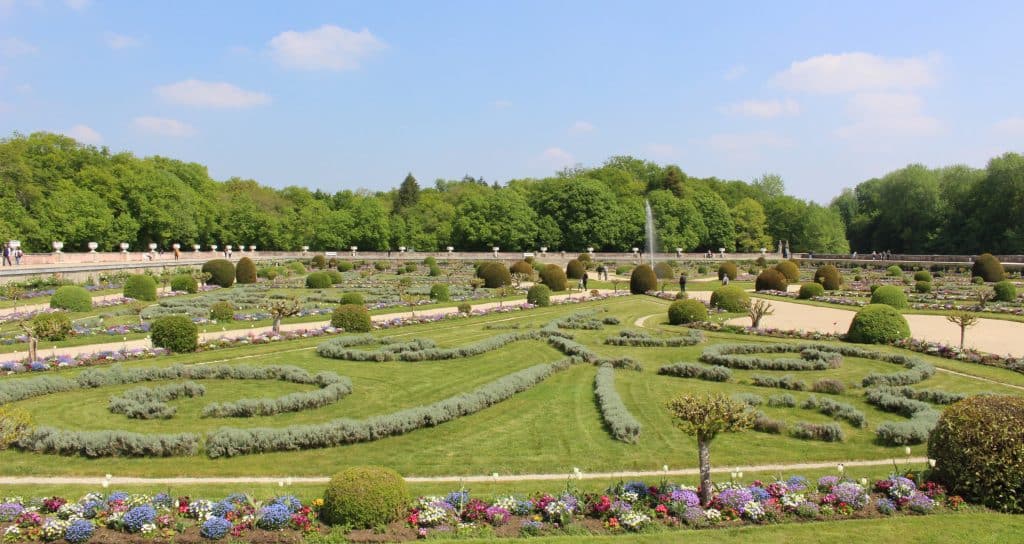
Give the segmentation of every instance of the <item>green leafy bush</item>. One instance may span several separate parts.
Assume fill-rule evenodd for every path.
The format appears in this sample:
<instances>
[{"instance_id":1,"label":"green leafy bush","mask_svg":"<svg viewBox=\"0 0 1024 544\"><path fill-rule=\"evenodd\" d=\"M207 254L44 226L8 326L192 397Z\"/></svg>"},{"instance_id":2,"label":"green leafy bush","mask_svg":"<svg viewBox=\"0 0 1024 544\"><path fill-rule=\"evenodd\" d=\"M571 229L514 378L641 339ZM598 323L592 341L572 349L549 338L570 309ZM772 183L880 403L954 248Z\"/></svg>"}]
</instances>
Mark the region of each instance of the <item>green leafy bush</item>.
<instances>
[{"instance_id":1,"label":"green leafy bush","mask_svg":"<svg viewBox=\"0 0 1024 544\"><path fill-rule=\"evenodd\" d=\"M218 301L210 305L210 319L220 322L233 320L235 309L234 305L228 301Z\"/></svg>"},{"instance_id":2,"label":"green leafy bush","mask_svg":"<svg viewBox=\"0 0 1024 544\"><path fill-rule=\"evenodd\" d=\"M734 285L726 285L718 288L713 291L710 299L711 306L729 312L745 312L749 306L750 302L750 297L741 287Z\"/></svg>"},{"instance_id":3,"label":"green leafy bush","mask_svg":"<svg viewBox=\"0 0 1024 544\"><path fill-rule=\"evenodd\" d=\"M188 274L179 274L172 277L170 284L171 290L181 292L194 293L198 292L198 282L194 277Z\"/></svg>"},{"instance_id":4,"label":"green leafy bush","mask_svg":"<svg viewBox=\"0 0 1024 544\"><path fill-rule=\"evenodd\" d=\"M315 255L310 262L310 267L318 269L324 269L327 265L327 261L324 255Z\"/></svg>"},{"instance_id":5,"label":"green leafy bush","mask_svg":"<svg viewBox=\"0 0 1024 544\"><path fill-rule=\"evenodd\" d=\"M951 494L959 494L969 501L977 502L1002 512L1024 513L1024 397L987 395L970 397L947 408L940 417L928 440L928 457L936 460L936 465L931 477L946 485Z\"/></svg>"},{"instance_id":6,"label":"green leafy bush","mask_svg":"<svg viewBox=\"0 0 1024 544\"><path fill-rule=\"evenodd\" d=\"M441 270L439 266L435 264L429 265L428 276L433 277L438 277L442 274Z\"/></svg>"},{"instance_id":7,"label":"green leafy bush","mask_svg":"<svg viewBox=\"0 0 1024 544\"><path fill-rule=\"evenodd\" d=\"M789 283L798 282L800 278L799 268L797 264L790 260L786 260L778 263L775 267L775 269L782 273L786 278Z\"/></svg>"},{"instance_id":8,"label":"green leafy bush","mask_svg":"<svg viewBox=\"0 0 1024 544\"><path fill-rule=\"evenodd\" d=\"M332 285L341 284L344 280L344 279L341 273L333 269L326 270L324 273L327 274L330 279Z\"/></svg>"},{"instance_id":9,"label":"green leafy bush","mask_svg":"<svg viewBox=\"0 0 1024 544\"><path fill-rule=\"evenodd\" d=\"M585 272L585 268L583 264L577 259L573 259L568 262L566 269L566 274L567 278L572 279L580 279Z\"/></svg>"},{"instance_id":10,"label":"green leafy bush","mask_svg":"<svg viewBox=\"0 0 1024 544\"><path fill-rule=\"evenodd\" d=\"M613 365L603 363L597 372L594 390L602 416L610 432L615 439L629 443L636 443L643 426L628 410L615 388L615 377Z\"/></svg>"},{"instance_id":11,"label":"green leafy bush","mask_svg":"<svg viewBox=\"0 0 1024 544\"><path fill-rule=\"evenodd\" d=\"M446 302L450 300L450 297L448 285L444 284L433 284L430 289L430 299L439 302Z\"/></svg>"},{"instance_id":12,"label":"green leafy bush","mask_svg":"<svg viewBox=\"0 0 1024 544\"><path fill-rule=\"evenodd\" d=\"M668 313L669 324L678 325L687 324L695 322L706 321L708 316L707 309L701 301L689 299L684 300L676 300L669 306Z\"/></svg>"},{"instance_id":13,"label":"green leafy bush","mask_svg":"<svg viewBox=\"0 0 1024 544\"><path fill-rule=\"evenodd\" d=\"M388 261L376 261L373 265L375 270L383 272L389 269L390 265Z\"/></svg>"},{"instance_id":14,"label":"green leafy bush","mask_svg":"<svg viewBox=\"0 0 1024 544\"><path fill-rule=\"evenodd\" d=\"M528 289L527 296L527 302L536 306L543 307L550 306L551 289L547 286L543 284L535 284Z\"/></svg>"},{"instance_id":15,"label":"green leafy bush","mask_svg":"<svg viewBox=\"0 0 1024 544\"><path fill-rule=\"evenodd\" d=\"M92 297L89 291L82 287L73 285L65 285L56 289L50 299L50 308L64 309L73 312L86 312L92 309Z\"/></svg>"},{"instance_id":16,"label":"green leafy bush","mask_svg":"<svg viewBox=\"0 0 1024 544\"><path fill-rule=\"evenodd\" d=\"M876 344L893 342L897 340L908 338L910 334L909 326L906 320L896 309L889 305L872 303L858 311L854 317L847 333L847 340L856 343L871 343Z\"/></svg>"},{"instance_id":17,"label":"green leafy bush","mask_svg":"<svg viewBox=\"0 0 1024 544\"><path fill-rule=\"evenodd\" d=\"M872 291L870 302L872 304L882 304L890 306L897 309L902 309L908 307L907 298L902 288L894 285L881 285Z\"/></svg>"},{"instance_id":18,"label":"green leafy bush","mask_svg":"<svg viewBox=\"0 0 1024 544\"><path fill-rule=\"evenodd\" d=\"M257 282L257 269L253 260L248 257L242 257L238 262L235 271L237 284L252 284Z\"/></svg>"},{"instance_id":19,"label":"green leafy bush","mask_svg":"<svg viewBox=\"0 0 1024 544\"><path fill-rule=\"evenodd\" d=\"M914 289L916 293L930 293L932 289L932 283L927 281L916 281L915 284Z\"/></svg>"},{"instance_id":20,"label":"green leafy bush","mask_svg":"<svg viewBox=\"0 0 1024 544\"><path fill-rule=\"evenodd\" d=\"M157 301L157 285L155 279L151 276L143 274L136 274L128 277L123 286L124 296L138 300L147 301Z\"/></svg>"},{"instance_id":21,"label":"green leafy bush","mask_svg":"<svg viewBox=\"0 0 1024 544\"><path fill-rule=\"evenodd\" d=\"M643 294L652 291L656 291L658 286L656 274L650 266L646 264L641 264L633 269L630 276L630 292L633 294Z\"/></svg>"},{"instance_id":22,"label":"green leafy bush","mask_svg":"<svg viewBox=\"0 0 1024 544\"><path fill-rule=\"evenodd\" d=\"M230 261L223 259L216 259L205 262L201 270L202 272L210 274L209 283L215 285L222 287L229 287L233 285L235 280L235 270L234 266Z\"/></svg>"},{"instance_id":23,"label":"green leafy bush","mask_svg":"<svg viewBox=\"0 0 1024 544\"><path fill-rule=\"evenodd\" d=\"M411 498L404 480L398 473L388 468L369 466L359 466L346 469L332 477L324 493L324 503L320 511L321 518L328 524L337 525L344 525L359 529L382 527L401 518L405 513Z\"/></svg>"},{"instance_id":24,"label":"green leafy bush","mask_svg":"<svg viewBox=\"0 0 1024 544\"><path fill-rule=\"evenodd\" d=\"M567 287L567 278L562 268L557 265L552 264L548 264L539 272L541 283L549 287L552 292L564 291Z\"/></svg>"},{"instance_id":25,"label":"green leafy bush","mask_svg":"<svg viewBox=\"0 0 1024 544\"><path fill-rule=\"evenodd\" d=\"M633 267L629 265L622 265L615 268L615 274L617 275L624 276L630 273Z\"/></svg>"},{"instance_id":26,"label":"green leafy bush","mask_svg":"<svg viewBox=\"0 0 1024 544\"><path fill-rule=\"evenodd\" d=\"M533 266L529 263L525 261L518 261L510 266L510 273L514 274L518 273L520 274L524 274L528 276L532 276L534 272Z\"/></svg>"},{"instance_id":27,"label":"green leafy bush","mask_svg":"<svg viewBox=\"0 0 1024 544\"><path fill-rule=\"evenodd\" d=\"M978 256L972 266L971 277L982 277L985 282L997 282L1005 279L1005 271L1003 265L994 256L989 253L985 253Z\"/></svg>"},{"instance_id":28,"label":"green leafy bush","mask_svg":"<svg viewBox=\"0 0 1024 544\"><path fill-rule=\"evenodd\" d=\"M671 264L667 262L659 262L654 265L653 269L657 278L660 279L671 279L675 278L675 271Z\"/></svg>"},{"instance_id":29,"label":"green leafy bush","mask_svg":"<svg viewBox=\"0 0 1024 544\"><path fill-rule=\"evenodd\" d=\"M356 292L347 292L342 294L339 298L339 303L343 305L361 305L365 304L363 294Z\"/></svg>"},{"instance_id":30,"label":"green leafy bush","mask_svg":"<svg viewBox=\"0 0 1024 544\"><path fill-rule=\"evenodd\" d=\"M305 277L305 284L307 288L320 289L328 288L332 286L332 278L327 273L318 271L319 272L312 272Z\"/></svg>"},{"instance_id":31,"label":"green leafy bush","mask_svg":"<svg viewBox=\"0 0 1024 544\"><path fill-rule=\"evenodd\" d=\"M914 273L914 280L918 282L932 282L933 280L932 274L926 270L919 270Z\"/></svg>"},{"instance_id":32,"label":"green leafy bush","mask_svg":"<svg viewBox=\"0 0 1024 544\"><path fill-rule=\"evenodd\" d=\"M730 261L726 261L721 263L718 269L718 279L721 281L724 277L728 276L730 280L735 280L738 273L738 269L736 263Z\"/></svg>"},{"instance_id":33,"label":"green leafy bush","mask_svg":"<svg viewBox=\"0 0 1024 544\"><path fill-rule=\"evenodd\" d=\"M1017 297L1017 293L1015 285L1011 282L1007 280L998 281L993 287L994 291L994 300L1004 302L1011 302L1015 301Z\"/></svg>"},{"instance_id":34,"label":"green leafy bush","mask_svg":"<svg viewBox=\"0 0 1024 544\"><path fill-rule=\"evenodd\" d=\"M814 297L824 296L824 287L818 283L807 283L802 285L801 286L798 295L798 299L810 299Z\"/></svg>"},{"instance_id":35,"label":"green leafy bush","mask_svg":"<svg viewBox=\"0 0 1024 544\"><path fill-rule=\"evenodd\" d=\"M471 304L463 302L457 305L457 311L462 314L466 314L467 315L471 313L472 309Z\"/></svg>"},{"instance_id":36,"label":"green leafy bush","mask_svg":"<svg viewBox=\"0 0 1024 544\"><path fill-rule=\"evenodd\" d=\"M296 261L291 261L287 266L293 273L300 274L304 274L308 271L305 266L302 262Z\"/></svg>"},{"instance_id":37,"label":"green leafy bush","mask_svg":"<svg viewBox=\"0 0 1024 544\"><path fill-rule=\"evenodd\" d=\"M372 329L372 324L369 312L363 305L349 304L344 304L335 308L332 314L331 323L333 327L342 329L348 332L368 332Z\"/></svg>"},{"instance_id":38,"label":"green leafy bush","mask_svg":"<svg viewBox=\"0 0 1024 544\"><path fill-rule=\"evenodd\" d=\"M815 274L814 279L815 282L821 284L825 290L830 291L838 290L842 286L843 280L842 275L836 267L830 264L819 267Z\"/></svg>"},{"instance_id":39,"label":"green leafy bush","mask_svg":"<svg viewBox=\"0 0 1024 544\"><path fill-rule=\"evenodd\" d=\"M436 266L437 264L436 258L432 256L427 256L422 262L422 264L429 267L432 266Z\"/></svg>"},{"instance_id":40,"label":"green leafy bush","mask_svg":"<svg viewBox=\"0 0 1024 544\"><path fill-rule=\"evenodd\" d=\"M350 261L345 261L343 260L338 262L337 266L337 270L342 273L347 272L353 270L354 266Z\"/></svg>"},{"instance_id":41,"label":"green leafy bush","mask_svg":"<svg viewBox=\"0 0 1024 544\"><path fill-rule=\"evenodd\" d=\"M49 313L40 313L35 315L31 321L31 327L39 339L49 341L61 341L67 339L73 327L69 316L67 312L53 312Z\"/></svg>"},{"instance_id":42,"label":"green leafy bush","mask_svg":"<svg viewBox=\"0 0 1024 544\"><path fill-rule=\"evenodd\" d=\"M786 277L778 270L769 268L762 271L757 277L755 281L755 291L779 291L786 292L788 284Z\"/></svg>"},{"instance_id":43,"label":"green leafy bush","mask_svg":"<svg viewBox=\"0 0 1024 544\"><path fill-rule=\"evenodd\" d=\"M150 330L151 339L154 346L164 348L177 353L195 352L198 348L198 338L199 330L197 325L187 316L173 315L157 318L153 323Z\"/></svg>"},{"instance_id":44,"label":"green leafy bush","mask_svg":"<svg viewBox=\"0 0 1024 544\"><path fill-rule=\"evenodd\" d=\"M892 277L903 277L903 271L900 266L894 264L889 266L886 270L887 270L886 275Z\"/></svg>"},{"instance_id":45,"label":"green leafy bush","mask_svg":"<svg viewBox=\"0 0 1024 544\"><path fill-rule=\"evenodd\" d=\"M488 288L498 288L512 284L511 275L508 268L500 262L494 261L489 261L481 264L477 271L477 277L484 280L484 286Z\"/></svg>"},{"instance_id":46,"label":"green leafy bush","mask_svg":"<svg viewBox=\"0 0 1024 544\"><path fill-rule=\"evenodd\" d=\"M407 273L415 273L418 268L416 264L411 262L404 264L404 271Z\"/></svg>"},{"instance_id":47,"label":"green leafy bush","mask_svg":"<svg viewBox=\"0 0 1024 544\"><path fill-rule=\"evenodd\" d=\"M833 423L821 424L798 422L790 429L790 435L796 438L810 440L817 440L829 442L840 442L844 440L844 435L840 426Z\"/></svg>"}]
</instances>

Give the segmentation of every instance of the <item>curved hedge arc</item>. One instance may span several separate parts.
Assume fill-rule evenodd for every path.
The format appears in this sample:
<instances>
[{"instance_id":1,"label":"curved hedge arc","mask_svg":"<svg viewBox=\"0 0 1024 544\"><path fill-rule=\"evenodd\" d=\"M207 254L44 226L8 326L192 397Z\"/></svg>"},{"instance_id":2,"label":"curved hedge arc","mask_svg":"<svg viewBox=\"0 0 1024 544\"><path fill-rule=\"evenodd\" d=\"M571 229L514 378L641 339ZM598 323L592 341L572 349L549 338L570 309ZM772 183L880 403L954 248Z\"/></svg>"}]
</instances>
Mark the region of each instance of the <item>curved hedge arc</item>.
<instances>
[{"instance_id":1,"label":"curved hedge arc","mask_svg":"<svg viewBox=\"0 0 1024 544\"><path fill-rule=\"evenodd\" d=\"M677 347L692 346L700 343L704 341L704 335L700 330L694 329L690 329L683 335L666 338L654 337L642 331L621 331L618 336L606 338L603 344L618 346L647 347Z\"/></svg>"},{"instance_id":2,"label":"curved hedge arc","mask_svg":"<svg viewBox=\"0 0 1024 544\"><path fill-rule=\"evenodd\" d=\"M125 391L118 395L109 397L108 410L113 413L122 414L131 419L170 419L176 412L176 408L165 404L169 401L185 397L192 398L205 395L205 387L189 380L185 382L152 388L148 387L139 387Z\"/></svg>"},{"instance_id":3,"label":"curved hedge arc","mask_svg":"<svg viewBox=\"0 0 1024 544\"><path fill-rule=\"evenodd\" d=\"M902 415L911 419L905 422L884 422L876 428L877 439L883 444L892 446L921 444L926 441L929 435L936 425L941 414L927 403L905 396L902 390L890 387L876 387L865 392L865 401L881 410Z\"/></svg>"},{"instance_id":4,"label":"curved hedge arc","mask_svg":"<svg viewBox=\"0 0 1024 544\"><path fill-rule=\"evenodd\" d=\"M594 390L602 416L612 436L617 440L629 443L637 443L643 425L628 410L615 388L615 382L614 369L612 365L605 363L598 368Z\"/></svg>"},{"instance_id":5,"label":"curved hedge arc","mask_svg":"<svg viewBox=\"0 0 1024 544\"><path fill-rule=\"evenodd\" d=\"M783 344L721 344L707 347L699 358L701 362L723 366L735 369L774 370L823 370L840 367L843 355L823 345ZM800 353L800 359L774 359L762 357L750 357L742 356L759 353Z\"/></svg>"},{"instance_id":6,"label":"curved hedge arc","mask_svg":"<svg viewBox=\"0 0 1024 544\"><path fill-rule=\"evenodd\" d=\"M732 372L729 368L721 366L709 366L682 362L663 366L659 368L658 374L683 378L694 378L708 381L723 382L728 382L732 376Z\"/></svg>"}]
</instances>

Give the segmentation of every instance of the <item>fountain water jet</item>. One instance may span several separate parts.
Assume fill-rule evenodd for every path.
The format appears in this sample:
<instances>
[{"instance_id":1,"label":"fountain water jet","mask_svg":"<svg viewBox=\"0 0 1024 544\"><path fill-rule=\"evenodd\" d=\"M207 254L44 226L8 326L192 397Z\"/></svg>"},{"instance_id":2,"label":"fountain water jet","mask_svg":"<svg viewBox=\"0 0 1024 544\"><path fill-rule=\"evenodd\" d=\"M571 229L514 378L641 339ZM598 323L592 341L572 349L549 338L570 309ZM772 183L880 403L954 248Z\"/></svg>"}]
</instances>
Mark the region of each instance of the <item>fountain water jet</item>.
<instances>
[{"instance_id":1,"label":"fountain water jet","mask_svg":"<svg viewBox=\"0 0 1024 544\"><path fill-rule=\"evenodd\" d=\"M646 232L646 241L647 245L646 249L650 256L650 264L653 269L655 262L656 240L656 235L653 217L653 213L649 201L645 200Z\"/></svg>"}]
</instances>

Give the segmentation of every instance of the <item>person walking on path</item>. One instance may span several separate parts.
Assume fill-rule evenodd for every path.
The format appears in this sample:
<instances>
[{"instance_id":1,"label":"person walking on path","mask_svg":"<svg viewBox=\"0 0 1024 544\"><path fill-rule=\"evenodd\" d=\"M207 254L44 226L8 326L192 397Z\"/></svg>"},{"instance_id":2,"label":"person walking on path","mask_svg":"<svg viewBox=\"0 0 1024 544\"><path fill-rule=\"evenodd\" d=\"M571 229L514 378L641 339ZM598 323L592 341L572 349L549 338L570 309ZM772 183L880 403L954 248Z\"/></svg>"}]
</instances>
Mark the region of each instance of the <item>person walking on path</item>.
<instances>
[{"instance_id":1,"label":"person walking on path","mask_svg":"<svg viewBox=\"0 0 1024 544\"><path fill-rule=\"evenodd\" d=\"M680 274L679 281L680 292L685 292L686 290L686 284L687 278L685 272Z\"/></svg>"},{"instance_id":2,"label":"person walking on path","mask_svg":"<svg viewBox=\"0 0 1024 544\"><path fill-rule=\"evenodd\" d=\"M584 272L581 279L581 284L583 289L586 290L587 288L589 278L588 273Z\"/></svg>"},{"instance_id":3,"label":"person walking on path","mask_svg":"<svg viewBox=\"0 0 1024 544\"><path fill-rule=\"evenodd\" d=\"M722 278L721 283L723 286L728 285L730 280L728 274L723 274Z\"/></svg>"},{"instance_id":4,"label":"person walking on path","mask_svg":"<svg viewBox=\"0 0 1024 544\"><path fill-rule=\"evenodd\" d=\"M599 280L602 279L607 279L602 277L606 274L606 270L603 265L599 265L596 270Z\"/></svg>"},{"instance_id":5,"label":"person walking on path","mask_svg":"<svg viewBox=\"0 0 1024 544\"><path fill-rule=\"evenodd\" d=\"M20 246L14 249L15 263L16 265L20 266L22 257L24 256L24 253Z\"/></svg>"},{"instance_id":6,"label":"person walking on path","mask_svg":"<svg viewBox=\"0 0 1024 544\"><path fill-rule=\"evenodd\" d=\"M2 259L2 266L12 266L11 256L12 254L12 249L9 243L5 243L3 248Z\"/></svg>"},{"instance_id":7,"label":"person walking on path","mask_svg":"<svg viewBox=\"0 0 1024 544\"><path fill-rule=\"evenodd\" d=\"M178 261L180 256L180 252L179 248L175 247L174 249L173 247L173 251L174 261Z\"/></svg>"}]
</instances>

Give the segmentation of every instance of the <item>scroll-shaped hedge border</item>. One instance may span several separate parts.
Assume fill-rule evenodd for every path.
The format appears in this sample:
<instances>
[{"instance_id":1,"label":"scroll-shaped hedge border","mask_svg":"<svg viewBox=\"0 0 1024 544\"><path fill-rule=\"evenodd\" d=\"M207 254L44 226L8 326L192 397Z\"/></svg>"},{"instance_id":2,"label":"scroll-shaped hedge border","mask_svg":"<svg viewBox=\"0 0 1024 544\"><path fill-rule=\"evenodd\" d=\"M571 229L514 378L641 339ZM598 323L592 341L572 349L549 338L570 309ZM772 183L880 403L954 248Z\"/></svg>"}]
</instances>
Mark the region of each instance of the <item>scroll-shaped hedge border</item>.
<instances>
[{"instance_id":1,"label":"scroll-shaped hedge border","mask_svg":"<svg viewBox=\"0 0 1024 544\"><path fill-rule=\"evenodd\" d=\"M883 387L871 388L864 394L867 402L886 412L897 413L911 419L905 422L884 422L876 428L876 435L879 441L886 445L911 445L923 443L927 440L930 433L937 423L940 413L925 402L908 397L907 388ZM911 389L910 395L916 396Z\"/></svg>"},{"instance_id":2,"label":"scroll-shaped hedge border","mask_svg":"<svg viewBox=\"0 0 1024 544\"><path fill-rule=\"evenodd\" d=\"M69 455L79 455L91 458L120 456L125 457L159 457L192 456L198 452L199 436L193 433L171 434L145 434L122 431L71 431L46 427L37 427L17 442L17 447L30 452Z\"/></svg>"},{"instance_id":3,"label":"scroll-shaped hedge border","mask_svg":"<svg viewBox=\"0 0 1024 544\"><path fill-rule=\"evenodd\" d=\"M721 366L710 366L688 363L676 363L658 368L658 374L663 375L685 378L695 378L708 381L722 382L726 382L730 380L732 376L732 372L729 368Z\"/></svg>"},{"instance_id":4,"label":"scroll-shaped hedge border","mask_svg":"<svg viewBox=\"0 0 1024 544\"><path fill-rule=\"evenodd\" d=\"M815 345L811 346L787 344L721 344L707 347L699 358L703 362L736 369L755 370L784 370L799 371L822 370L837 368L841 365L842 356L837 351L822 349L824 346ZM800 353L801 359L775 359L763 357L750 357L746 355L760 353Z\"/></svg>"},{"instance_id":5,"label":"scroll-shaped hedge border","mask_svg":"<svg viewBox=\"0 0 1024 544\"><path fill-rule=\"evenodd\" d=\"M603 342L607 345L641 347L679 347L692 346L701 343L704 339L703 333L699 330L693 329L689 329L685 335L666 338L654 337L644 332L632 331L621 331L618 336L606 338Z\"/></svg>"},{"instance_id":6,"label":"scroll-shaped hedge border","mask_svg":"<svg viewBox=\"0 0 1024 544\"><path fill-rule=\"evenodd\" d=\"M332 339L317 346L318 355L329 358L353 361L372 361L376 362L393 361L415 362L457 359L479 355L498 349L517 341L542 339L545 335L539 331L532 331L500 335L455 348L437 348L431 340L414 340L409 342L395 343L378 340L383 346L376 350L351 349L349 344L339 341L347 338Z\"/></svg>"},{"instance_id":7,"label":"scroll-shaped hedge border","mask_svg":"<svg viewBox=\"0 0 1024 544\"><path fill-rule=\"evenodd\" d=\"M642 427L641 423L629 412L615 388L615 377L614 368L608 364L603 364L598 369L595 381L595 394L604 420L614 438L627 443L637 443Z\"/></svg>"},{"instance_id":8,"label":"scroll-shaped hedge border","mask_svg":"<svg viewBox=\"0 0 1024 544\"><path fill-rule=\"evenodd\" d=\"M206 453L211 458L226 457L275 451L286 451L333 447L347 444L372 441L391 436L403 434L425 427L435 426L477 412L507 399L538 384L556 372L563 370L578 361L568 357L553 363L539 364L500 378L471 392L457 395L429 405L410 408L391 414L377 416L362 420L338 419L321 424L297 425L280 428L239 428L223 427L206 435Z\"/></svg>"},{"instance_id":9,"label":"scroll-shaped hedge border","mask_svg":"<svg viewBox=\"0 0 1024 544\"><path fill-rule=\"evenodd\" d=\"M205 387L192 381L185 382L156 387L140 387L131 389L110 397L108 404L108 411L117 414L122 414L129 418L136 419L169 419L176 413L176 408L167 404L168 401L184 397L194 398L205 394Z\"/></svg>"}]
</instances>

